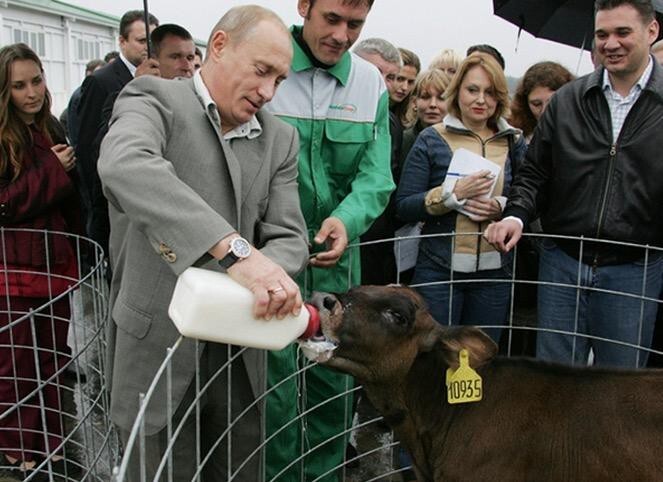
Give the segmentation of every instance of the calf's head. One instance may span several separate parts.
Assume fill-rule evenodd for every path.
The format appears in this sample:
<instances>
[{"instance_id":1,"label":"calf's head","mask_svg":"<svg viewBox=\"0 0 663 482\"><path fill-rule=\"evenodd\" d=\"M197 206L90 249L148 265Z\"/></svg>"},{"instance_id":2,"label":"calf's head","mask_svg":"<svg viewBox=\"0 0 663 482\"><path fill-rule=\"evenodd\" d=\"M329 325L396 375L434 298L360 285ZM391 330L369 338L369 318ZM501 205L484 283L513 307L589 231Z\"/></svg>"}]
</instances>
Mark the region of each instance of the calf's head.
<instances>
[{"instance_id":1,"label":"calf's head","mask_svg":"<svg viewBox=\"0 0 663 482\"><path fill-rule=\"evenodd\" d=\"M458 368L460 349L467 349L470 356L470 365L476 368L490 361L498 351L495 343L481 330L471 327L442 327L430 315L423 300L414 290L399 286L361 286L342 294L315 293L312 300L320 311L322 333L326 339L337 345L330 358L322 360L324 364L355 376L362 383L392 382L405 376L420 353L439 350L448 367Z\"/></svg>"}]
</instances>

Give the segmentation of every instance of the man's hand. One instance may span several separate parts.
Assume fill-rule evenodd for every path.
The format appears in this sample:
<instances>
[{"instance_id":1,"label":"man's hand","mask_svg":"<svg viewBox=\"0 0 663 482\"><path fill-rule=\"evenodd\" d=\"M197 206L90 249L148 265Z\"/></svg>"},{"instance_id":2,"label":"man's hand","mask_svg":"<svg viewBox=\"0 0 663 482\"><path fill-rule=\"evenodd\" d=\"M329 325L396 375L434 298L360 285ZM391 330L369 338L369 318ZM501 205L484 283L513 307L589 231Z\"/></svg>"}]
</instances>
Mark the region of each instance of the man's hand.
<instances>
[{"instance_id":1,"label":"man's hand","mask_svg":"<svg viewBox=\"0 0 663 482\"><path fill-rule=\"evenodd\" d=\"M345 226L341 220L335 217L330 217L324 220L320 229L314 238L314 242L318 244L326 243L328 250L323 252L318 253L310 259L310 264L316 267L325 268L334 266L343 254L348 244L347 232Z\"/></svg>"},{"instance_id":2,"label":"man's hand","mask_svg":"<svg viewBox=\"0 0 663 482\"><path fill-rule=\"evenodd\" d=\"M514 247L521 237L523 229L521 224L517 221L513 219L506 219L499 222L490 224L483 233L484 238L498 250L505 253L510 251Z\"/></svg>"},{"instance_id":3,"label":"man's hand","mask_svg":"<svg viewBox=\"0 0 663 482\"><path fill-rule=\"evenodd\" d=\"M74 154L74 148L65 144L58 144L51 147L52 152L54 153L60 162L64 169L68 172L75 166L76 158Z\"/></svg>"},{"instance_id":4,"label":"man's hand","mask_svg":"<svg viewBox=\"0 0 663 482\"><path fill-rule=\"evenodd\" d=\"M227 270L227 274L238 283L252 291L255 299L254 308L254 317L270 320L274 315L279 319L291 314L298 315L303 303L300 291L298 286L279 265L274 262L254 247L250 255L245 259L238 261ZM220 241L208 252L217 259L223 258L228 252L230 240L238 235L233 233Z\"/></svg>"},{"instance_id":5,"label":"man's hand","mask_svg":"<svg viewBox=\"0 0 663 482\"><path fill-rule=\"evenodd\" d=\"M150 58L146 58L141 64L137 66L136 70L135 77L138 77L144 75L151 75L159 77L161 76L159 68L159 63L156 59Z\"/></svg>"},{"instance_id":6,"label":"man's hand","mask_svg":"<svg viewBox=\"0 0 663 482\"><path fill-rule=\"evenodd\" d=\"M236 263L228 269L227 273L232 278L248 288L253 292L255 297L254 312L255 317L269 320L275 315L279 320L290 314L298 315L303 303L299 287L287 274L282 268L255 248L249 257Z\"/></svg>"},{"instance_id":7,"label":"man's hand","mask_svg":"<svg viewBox=\"0 0 663 482\"><path fill-rule=\"evenodd\" d=\"M495 198L475 198L467 200L463 207L470 214L469 218L476 222L483 222L489 220L496 220L501 216L502 212L501 206Z\"/></svg>"}]
</instances>

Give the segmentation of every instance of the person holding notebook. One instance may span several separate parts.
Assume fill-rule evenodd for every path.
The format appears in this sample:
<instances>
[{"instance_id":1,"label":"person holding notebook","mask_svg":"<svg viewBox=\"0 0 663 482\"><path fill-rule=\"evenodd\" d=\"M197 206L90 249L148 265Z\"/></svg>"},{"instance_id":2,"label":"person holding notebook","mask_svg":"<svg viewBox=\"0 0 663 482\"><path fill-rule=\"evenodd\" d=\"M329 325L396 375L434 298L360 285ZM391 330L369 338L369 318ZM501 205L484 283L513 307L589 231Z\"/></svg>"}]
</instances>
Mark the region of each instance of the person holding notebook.
<instances>
[{"instance_id":1,"label":"person holding notebook","mask_svg":"<svg viewBox=\"0 0 663 482\"><path fill-rule=\"evenodd\" d=\"M424 222L422 234L440 234L421 239L412 283L425 298L435 319L444 326L453 324L498 326L505 323L509 303L509 284L496 281L510 278L510 257L501 254L481 238L480 234L490 222L501 218L511 180L512 168L524 155L526 147L520 131L508 125L504 118L508 112L508 89L503 71L491 56L476 52L463 61L445 94L449 114L441 122L422 130L406 159L396 197L397 215L405 222ZM453 176L449 171L454 152L463 148L498 165L499 171L497 178L486 168L464 176ZM497 341L501 332L495 328L487 331Z\"/></svg>"}]
</instances>

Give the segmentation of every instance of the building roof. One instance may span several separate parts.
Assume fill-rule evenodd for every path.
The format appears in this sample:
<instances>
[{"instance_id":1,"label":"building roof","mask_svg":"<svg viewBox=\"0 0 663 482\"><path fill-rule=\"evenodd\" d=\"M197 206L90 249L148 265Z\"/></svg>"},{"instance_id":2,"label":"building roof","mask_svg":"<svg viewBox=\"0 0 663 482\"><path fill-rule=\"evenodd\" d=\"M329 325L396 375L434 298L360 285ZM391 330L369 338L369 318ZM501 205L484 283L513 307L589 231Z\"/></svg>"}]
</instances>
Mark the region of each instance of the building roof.
<instances>
[{"instance_id":1,"label":"building roof","mask_svg":"<svg viewBox=\"0 0 663 482\"><path fill-rule=\"evenodd\" d=\"M74 18L74 19L87 21L94 24L107 26L113 28L118 28L119 24L120 18L116 16L86 8L74 5L58 0L4 0L7 5L19 6L28 9Z\"/></svg>"},{"instance_id":2,"label":"building roof","mask_svg":"<svg viewBox=\"0 0 663 482\"><path fill-rule=\"evenodd\" d=\"M102 25L117 29L119 29L120 17L79 6L70 4L60 0L0 0L0 4L4 3L38 11L84 20L98 25ZM204 50L207 44L205 40L194 38L195 44Z\"/></svg>"}]
</instances>

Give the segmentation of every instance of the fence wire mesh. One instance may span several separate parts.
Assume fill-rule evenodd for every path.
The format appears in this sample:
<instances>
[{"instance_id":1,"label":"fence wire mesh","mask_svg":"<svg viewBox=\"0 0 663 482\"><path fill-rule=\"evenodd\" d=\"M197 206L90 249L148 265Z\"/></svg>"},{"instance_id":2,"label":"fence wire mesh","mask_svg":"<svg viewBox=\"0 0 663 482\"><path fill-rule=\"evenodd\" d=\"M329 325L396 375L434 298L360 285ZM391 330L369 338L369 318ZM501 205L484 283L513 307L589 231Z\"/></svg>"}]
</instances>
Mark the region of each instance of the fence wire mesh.
<instances>
[{"instance_id":1,"label":"fence wire mesh","mask_svg":"<svg viewBox=\"0 0 663 482\"><path fill-rule=\"evenodd\" d=\"M0 480L71 481L107 481L119 458L118 439L108 415L109 400L104 369L106 345L107 282L104 278L103 253L98 244L80 236L44 230L0 228L0 371ZM54 255L54 246L63 243L71 247L74 259L67 272L52 268L62 261ZM36 296L35 285L48 292L46 296Z\"/></svg>"},{"instance_id":2,"label":"fence wire mesh","mask_svg":"<svg viewBox=\"0 0 663 482\"><path fill-rule=\"evenodd\" d=\"M181 337L164 355L164 361L149 390L140 396L140 409L124 448L124 455L113 471L113 480L163 480L179 482L183 480L214 480L205 476L206 468L218 462L220 458L234 461L223 466L224 480L254 480L242 472L252 466L261 480L274 482L321 481L398 481L409 468L398 462L399 443L379 415L361 395L361 388L349 380L345 391L317 405L304 408L295 419L284 420L276 430L267 431L263 415L267 409L270 397L283 384L295 380L297 388L296 398L290 401L297 405L307 397L305 379L317 365L299 358L298 369L281 381L268 387L264 382L261 392L247 404L241 405L239 395L233 391L233 367L239 364L246 352L245 348L224 346L215 368L204 376L201 359L210 345L196 342L193 359L184 362L195 364L196 376L191 388L191 397L177 407L167 390L168 421L164 454L151 462L153 471L148 470L145 419L158 385L172 386L171 373L174 355L186 340ZM576 304L572 330L541 329L537 324L536 289L540 286L557 286L574 291L577 304L584 295L603 294L635 300L641 306L636 315L638 324L642 326L646 305L653 304L657 310L660 303L660 292L653 296L648 293L648 267L661 262L663 252L661 248L591 239L531 234L526 236L534 251L543 249L542 242L576 241L581 257L587 243L639 250L643 267L640 289L634 291L606 290L583 281L582 271L588 267L578 262L577 282L563 283L541 281L518 265L524 259L518 248L509 262L510 277L496 281L509 287L508 313L504 325L484 325L484 329L500 329L500 353L505 356L534 355L534 337L543 332L567 335L573 340L573 351L580 339L591 344L601 342L632 348L637 354L636 367L651 355L663 355L661 351L652 348L641 330L637 342L610 339L588 332L583 332L578 323L580 307ZM347 400L348 412L344 429L322 442L312 442L308 435L307 416L339 398ZM279 440L279 435L293 425L297 426L299 451L288 463L275 473L266 471L266 449ZM305 466L322 446L332 442L338 438L348 447L341 461L312 477ZM211 420L205 410L205 400L210 390L219 390L213 385L220 379L227 404L221 420ZM452 269L450 279L435 280L411 286L417 289L438 284L451 286L450 311L454 293L464 284L496 283L495 279L477 277L471 280L455 279ZM397 260L405 250L412 251L412 246L405 247L400 244L420 240L426 236L388 239L350 247L353 257L365 246L386 243L392 246ZM246 421L259 424L260 442L247 448L235 433L236 428ZM180 445L187 445L189 455L195 462L195 471L184 478L178 474L175 450ZM213 423L220 423L221 427L212 441L205 441L204 431ZM138 459L139 473L130 475L130 461ZM575 363L592 364L591 349L589 359ZM401 273L394 273L395 282L400 282ZM263 368L266 374L270 368L266 360Z\"/></svg>"}]
</instances>

